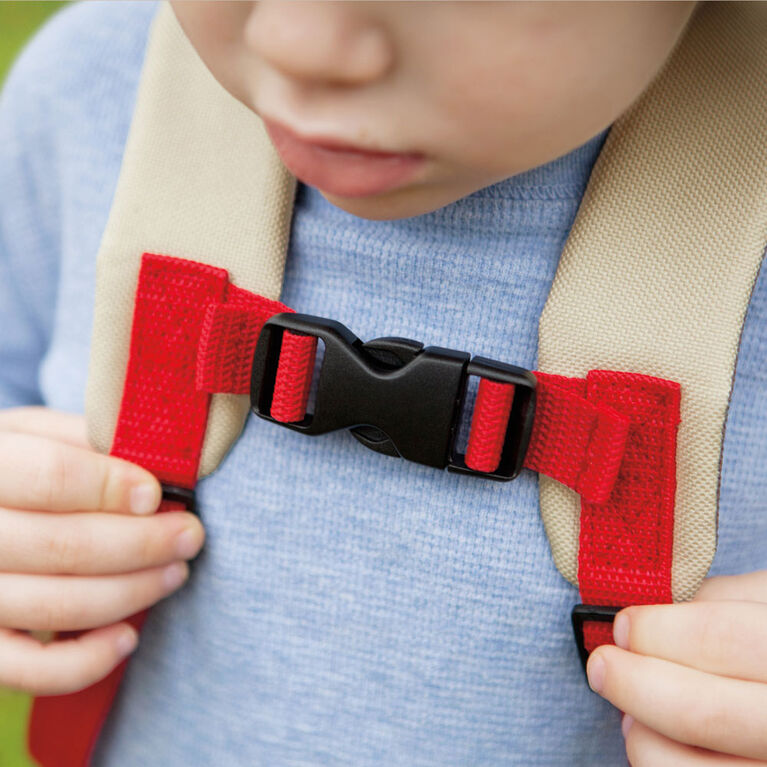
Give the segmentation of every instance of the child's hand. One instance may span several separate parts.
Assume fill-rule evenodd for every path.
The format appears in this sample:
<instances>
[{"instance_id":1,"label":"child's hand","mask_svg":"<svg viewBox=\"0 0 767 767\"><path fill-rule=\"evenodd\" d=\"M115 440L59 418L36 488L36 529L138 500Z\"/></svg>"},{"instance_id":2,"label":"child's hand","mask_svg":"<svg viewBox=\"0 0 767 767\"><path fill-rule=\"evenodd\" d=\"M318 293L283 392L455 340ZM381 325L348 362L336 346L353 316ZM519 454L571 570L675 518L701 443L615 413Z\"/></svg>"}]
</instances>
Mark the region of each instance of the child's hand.
<instances>
[{"instance_id":1,"label":"child's hand","mask_svg":"<svg viewBox=\"0 0 767 767\"><path fill-rule=\"evenodd\" d=\"M626 608L616 618L613 635L618 647L603 646L592 653L587 667L591 686L625 713L623 727L628 757L633 767L744 765L767 763L767 570L745 575L707 579L695 601L683 604Z\"/></svg>"},{"instance_id":2,"label":"child's hand","mask_svg":"<svg viewBox=\"0 0 767 767\"><path fill-rule=\"evenodd\" d=\"M87 446L84 419L42 408L22 408L0 412L0 685L19 688L35 694L55 694L75 691L100 679L136 647L136 631L121 620L157 602L181 586L189 573L186 561L200 550L204 535L199 519L185 511L153 515L160 502L161 489L154 476L134 464L96 453ZM92 629L78 638L42 643L19 630L51 631Z\"/></svg>"}]
</instances>

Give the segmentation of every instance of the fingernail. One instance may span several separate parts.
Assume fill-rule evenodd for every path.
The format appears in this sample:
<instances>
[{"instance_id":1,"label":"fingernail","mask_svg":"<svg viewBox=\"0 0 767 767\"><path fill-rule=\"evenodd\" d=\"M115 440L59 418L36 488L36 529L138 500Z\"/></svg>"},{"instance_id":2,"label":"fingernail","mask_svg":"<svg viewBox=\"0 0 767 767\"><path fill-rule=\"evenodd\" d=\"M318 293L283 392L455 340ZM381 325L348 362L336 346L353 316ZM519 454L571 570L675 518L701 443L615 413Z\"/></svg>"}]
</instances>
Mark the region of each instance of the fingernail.
<instances>
[{"instance_id":1,"label":"fingernail","mask_svg":"<svg viewBox=\"0 0 767 767\"><path fill-rule=\"evenodd\" d=\"M130 509L134 514L143 515L149 514L155 511L159 504L159 499L157 496L156 487L151 484L147 483L134 486L130 492Z\"/></svg>"},{"instance_id":2,"label":"fingernail","mask_svg":"<svg viewBox=\"0 0 767 767\"><path fill-rule=\"evenodd\" d=\"M605 669L605 664L602 658L599 654L592 654L588 662L587 669L588 681L591 688L596 693L601 694L604 685Z\"/></svg>"},{"instance_id":3,"label":"fingernail","mask_svg":"<svg viewBox=\"0 0 767 767\"><path fill-rule=\"evenodd\" d=\"M173 591L180 587L186 580L188 573L188 568L185 563L177 562L166 567L163 576L164 583L168 591Z\"/></svg>"},{"instance_id":4,"label":"fingernail","mask_svg":"<svg viewBox=\"0 0 767 767\"><path fill-rule=\"evenodd\" d=\"M116 640L116 647L121 657L129 656L136 648L138 643L138 633L133 629L128 627L121 631Z\"/></svg>"},{"instance_id":5,"label":"fingernail","mask_svg":"<svg viewBox=\"0 0 767 767\"><path fill-rule=\"evenodd\" d=\"M622 733L624 738L626 738L631 727L634 721L633 717L625 713L622 719L621 727Z\"/></svg>"},{"instance_id":6,"label":"fingernail","mask_svg":"<svg viewBox=\"0 0 767 767\"><path fill-rule=\"evenodd\" d=\"M615 618L613 626L613 639L615 644L620 648L628 650L629 648L629 642L630 620L628 614L624 612L620 612Z\"/></svg>"},{"instance_id":7,"label":"fingernail","mask_svg":"<svg viewBox=\"0 0 767 767\"><path fill-rule=\"evenodd\" d=\"M179 534L176 540L176 552L177 556L183 559L191 559L198 553L202 545L202 541L198 531L192 528L188 528Z\"/></svg>"}]
</instances>

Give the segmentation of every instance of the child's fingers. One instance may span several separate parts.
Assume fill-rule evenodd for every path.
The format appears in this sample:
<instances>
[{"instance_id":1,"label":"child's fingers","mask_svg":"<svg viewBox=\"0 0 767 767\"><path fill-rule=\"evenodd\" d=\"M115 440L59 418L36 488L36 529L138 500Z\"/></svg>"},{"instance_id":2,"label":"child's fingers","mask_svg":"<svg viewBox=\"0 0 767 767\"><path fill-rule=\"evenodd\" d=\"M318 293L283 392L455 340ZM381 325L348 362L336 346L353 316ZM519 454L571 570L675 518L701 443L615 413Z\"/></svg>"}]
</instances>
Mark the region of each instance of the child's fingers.
<instances>
[{"instance_id":1,"label":"child's fingers","mask_svg":"<svg viewBox=\"0 0 767 767\"><path fill-rule=\"evenodd\" d=\"M41 406L30 406L0 410L0 431L20 432L45 437L89 450L86 421L83 416L54 410Z\"/></svg>"},{"instance_id":2,"label":"child's fingers","mask_svg":"<svg viewBox=\"0 0 767 767\"><path fill-rule=\"evenodd\" d=\"M173 512L145 517L94 512L59 514L0 509L0 572L50 574L97 575L133 572L196 556L204 541L204 531L200 522L194 515L184 512Z\"/></svg>"},{"instance_id":3,"label":"child's fingers","mask_svg":"<svg viewBox=\"0 0 767 767\"><path fill-rule=\"evenodd\" d=\"M767 759L767 685L709 674L667 661L635 654L613 646L603 646L596 649L589 658L587 669L591 686L618 708L652 729L672 740L718 752L756 759Z\"/></svg>"},{"instance_id":4,"label":"child's fingers","mask_svg":"<svg viewBox=\"0 0 767 767\"><path fill-rule=\"evenodd\" d=\"M26 634L0 629L0 686L14 688L36 695L49 695L70 693L91 685L105 676L125 657L135 649L137 642L137 633L130 625L122 623L87 632L76 639L57 640L44 644Z\"/></svg>"},{"instance_id":5,"label":"child's fingers","mask_svg":"<svg viewBox=\"0 0 767 767\"><path fill-rule=\"evenodd\" d=\"M731 756L681 744L663 736L638 722L633 722L626 735L626 751L631 767L754 767L765 763L739 757Z\"/></svg>"},{"instance_id":6,"label":"child's fingers","mask_svg":"<svg viewBox=\"0 0 767 767\"><path fill-rule=\"evenodd\" d=\"M767 604L751 602L713 601L670 605L631 607L618 614L613 628L616 644L632 652L656 657L711 673L767 683Z\"/></svg>"},{"instance_id":7,"label":"child's fingers","mask_svg":"<svg viewBox=\"0 0 767 767\"><path fill-rule=\"evenodd\" d=\"M731 600L737 600L763 602L767 603L767 570L761 570L745 574L730 576L719 576L706 579L699 590L694 601Z\"/></svg>"},{"instance_id":8,"label":"child's fingers","mask_svg":"<svg viewBox=\"0 0 767 767\"><path fill-rule=\"evenodd\" d=\"M90 629L119 621L152 605L176 590L184 583L188 575L188 565L184 562L175 562L169 565L126 574L107 576L65 576L0 574L0 626L31 630L53 631Z\"/></svg>"},{"instance_id":9,"label":"child's fingers","mask_svg":"<svg viewBox=\"0 0 767 767\"><path fill-rule=\"evenodd\" d=\"M144 469L132 463L42 437L14 432L0 432L0 506L44 511L80 511L99 510L116 512L152 513L160 503L161 489L155 477Z\"/></svg>"}]
</instances>

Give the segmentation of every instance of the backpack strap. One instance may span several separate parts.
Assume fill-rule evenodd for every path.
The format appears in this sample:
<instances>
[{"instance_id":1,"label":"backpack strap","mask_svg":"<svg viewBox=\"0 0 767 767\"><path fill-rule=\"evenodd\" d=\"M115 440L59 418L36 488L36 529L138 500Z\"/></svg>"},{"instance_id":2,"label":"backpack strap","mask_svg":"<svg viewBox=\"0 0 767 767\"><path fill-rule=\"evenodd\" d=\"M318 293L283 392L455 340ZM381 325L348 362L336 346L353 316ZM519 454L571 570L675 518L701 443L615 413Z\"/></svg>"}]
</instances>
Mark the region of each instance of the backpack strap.
<instances>
[{"instance_id":1,"label":"backpack strap","mask_svg":"<svg viewBox=\"0 0 767 767\"><path fill-rule=\"evenodd\" d=\"M665 530L663 540L672 541L671 590L674 601L691 599L708 570L716 549L718 496L723 435L744 317L767 243L767 47L767 7L763 4L704 3L696 12L680 45L652 86L611 130L595 166L539 324L539 368L545 372L581 377L594 367L632 371L679 382L682 390L673 532ZM562 485L542 476L540 480L541 511L556 565L565 578L580 587L585 601L593 600L595 567L610 567L614 580L613 599L631 591L629 580L637 575L631 560L642 550L650 561L657 539L646 537L641 525L624 524L620 533L626 545L616 554L611 530L615 509L595 510Z\"/></svg>"},{"instance_id":2,"label":"backpack strap","mask_svg":"<svg viewBox=\"0 0 767 767\"><path fill-rule=\"evenodd\" d=\"M91 443L102 452L109 452L113 443L130 351L130 332L142 254L146 251L165 253L226 269L233 284L276 301L281 291L296 182L281 163L268 138L260 118L228 94L213 78L183 33L169 5L161 5L152 26L136 104L114 200L98 255L96 292L89 375L86 396L86 413ZM213 471L241 432L248 412L248 398L236 395L215 395L212 399L198 473L201 477Z\"/></svg>"}]
</instances>

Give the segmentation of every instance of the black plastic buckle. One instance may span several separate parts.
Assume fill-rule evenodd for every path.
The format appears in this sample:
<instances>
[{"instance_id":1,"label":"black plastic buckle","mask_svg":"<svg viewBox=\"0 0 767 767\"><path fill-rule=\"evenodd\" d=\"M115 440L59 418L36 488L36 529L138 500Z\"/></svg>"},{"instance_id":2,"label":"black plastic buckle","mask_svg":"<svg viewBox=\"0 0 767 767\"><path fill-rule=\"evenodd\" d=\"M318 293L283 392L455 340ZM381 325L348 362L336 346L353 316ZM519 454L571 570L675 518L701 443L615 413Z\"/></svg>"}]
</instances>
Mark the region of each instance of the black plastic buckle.
<instances>
[{"instance_id":1,"label":"black plastic buckle","mask_svg":"<svg viewBox=\"0 0 767 767\"><path fill-rule=\"evenodd\" d=\"M197 513L196 499L195 490L165 483L161 483L162 495L163 500L179 503L182 503L189 512L195 514Z\"/></svg>"},{"instance_id":2,"label":"black plastic buckle","mask_svg":"<svg viewBox=\"0 0 767 767\"><path fill-rule=\"evenodd\" d=\"M598 606L579 604L572 609L571 618L575 640L581 662L585 673L588 659L590 652L585 648L584 629L584 623L593 621L607 623L612 623L617 613L624 608L616 606Z\"/></svg>"},{"instance_id":3,"label":"black plastic buckle","mask_svg":"<svg viewBox=\"0 0 767 767\"><path fill-rule=\"evenodd\" d=\"M284 313L272 317L264 325L254 354L251 383L251 406L257 415L271 421L270 411L282 337L285 331L317 337L324 342L324 357L319 373L314 411L298 423L281 423L287 428L314 435L345 428L353 429L361 442L374 449L427 465L502 480L511 480L520 473L530 438L534 413L536 379L528 370L482 358L471 360L468 354L438 347L427 347L407 339L385 338L364 344L346 327L335 321L307 315ZM500 465L494 473L477 472L466 467L464 456L455 452L455 442L469 375L475 375L514 384L516 389ZM363 430L368 427L382 431L387 439L379 441Z\"/></svg>"}]
</instances>

